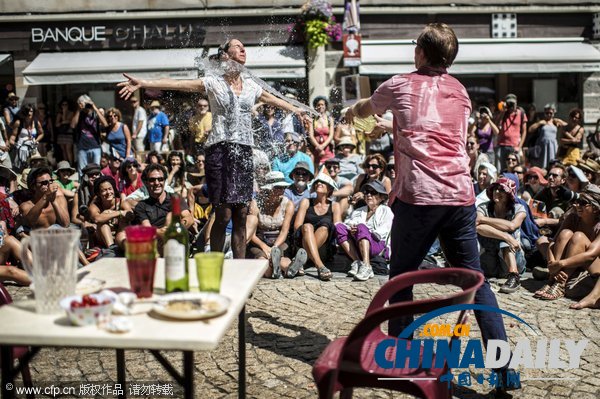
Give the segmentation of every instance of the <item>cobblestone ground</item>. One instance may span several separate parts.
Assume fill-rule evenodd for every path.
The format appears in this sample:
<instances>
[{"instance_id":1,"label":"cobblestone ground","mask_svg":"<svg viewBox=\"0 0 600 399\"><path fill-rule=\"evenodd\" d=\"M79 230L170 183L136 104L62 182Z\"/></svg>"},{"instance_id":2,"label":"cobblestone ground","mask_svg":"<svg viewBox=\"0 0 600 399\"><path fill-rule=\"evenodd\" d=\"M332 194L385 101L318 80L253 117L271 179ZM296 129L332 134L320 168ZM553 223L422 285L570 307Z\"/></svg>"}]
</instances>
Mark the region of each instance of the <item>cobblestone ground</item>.
<instances>
[{"instance_id":1,"label":"cobblestone ground","mask_svg":"<svg viewBox=\"0 0 600 399\"><path fill-rule=\"evenodd\" d=\"M289 280L263 280L259 284L247 306L247 346L248 398L313 398L317 396L311 373L312 364L330 340L347 334L363 315L370 300L386 279L378 277L365 283L354 282L337 272L332 281L324 283L310 276ZM598 346L600 319L600 310L573 311L568 309L569 300L563 299L551 302L540 301L532 298L532 294L542 283L526 278L520 291L511 295L497 294L501 307L520 316L549 338L590 339L582 358L580 368L572 370L522 371L521 378L566 378L561 381L523 381L523 389L514 395L515 398L556 398L595 399L600 397L600 352ZM40 382L77 381L108 382L117 380L114 352L109 350L73 349L43 349L31 364L32 380ZM233 326L218 349L210 353L199 352L195 354L196 380L196 398L237 398L237 327ZM126 351L127 381L173 381L152 355L142 351ZM489 386L475 383L470 389L460 388L455 390L455 398L488 398ZM408 396L386 391L357 389L354 396L358 398L403 398ZM517 323L505 318L509 337L513 343L520 337L530 334ZM439 287L423 286L416 290L417 297L445 291ZM25 288L8 287L15 299L28 294L29 290ZM173 352L165 354L171 361L179 361L181 354ZM475 323L470 337L480 337Z\"/></svg>"}]
</instances>

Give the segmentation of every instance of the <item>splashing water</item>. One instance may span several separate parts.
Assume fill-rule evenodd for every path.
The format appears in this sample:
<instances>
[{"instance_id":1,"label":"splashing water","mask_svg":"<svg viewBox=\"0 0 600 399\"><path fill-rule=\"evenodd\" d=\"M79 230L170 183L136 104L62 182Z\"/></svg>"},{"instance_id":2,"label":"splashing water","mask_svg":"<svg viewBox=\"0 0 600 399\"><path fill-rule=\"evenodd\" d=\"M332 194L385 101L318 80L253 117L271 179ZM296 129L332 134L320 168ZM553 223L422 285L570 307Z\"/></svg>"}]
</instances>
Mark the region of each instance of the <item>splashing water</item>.
<instances>
[{"instance_id":1,"label":"splashing water","mask_svg":"<svg viewBox=\"0 0 600 399\"><path fill-rule=\"evenodd\" d=\"M217 61L209 60L208 58L200 56L195 61L200 71L204 72L205 76L220 76L228 72L237 72L242 73L250 78L264 90L285 102L301 110L314 117L318 117L319 115L316 111L308 106L286 96L272 87L266 82L252 73L248 68L232 60L224 61Z\"/></svg>"}]
</instances>

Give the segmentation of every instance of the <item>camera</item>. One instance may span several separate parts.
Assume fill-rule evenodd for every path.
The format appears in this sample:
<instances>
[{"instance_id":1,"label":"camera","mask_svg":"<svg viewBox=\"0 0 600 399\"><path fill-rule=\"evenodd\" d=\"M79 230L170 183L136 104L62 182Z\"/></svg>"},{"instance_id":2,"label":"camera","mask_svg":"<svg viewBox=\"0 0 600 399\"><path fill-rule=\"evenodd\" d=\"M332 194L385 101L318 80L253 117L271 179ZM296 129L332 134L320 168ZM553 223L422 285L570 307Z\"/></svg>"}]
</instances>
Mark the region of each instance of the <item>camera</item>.
<instances>
[{"instance_id":1,"label":"camera","mask_svg":"<svg viewBox=\"0 0 600 399\"><path fill-rule=\"evenodd\" d=\"M557 193L558 197L564 201L569 202L576 201L579 197L579 193L572 191L568 189L563 186L562 186L558 188Z\"/></svg>"},{"instance_id":2,"label":"camera","mask_svg":"<svg viewBox=\"0 0 600 399\"><path fill-rule=\"evenodd\" d=\"M85 106L85 108L90 109L94 108L92 107L94 106L90 103L86 103Z\"/></svg>"}]
</instances>

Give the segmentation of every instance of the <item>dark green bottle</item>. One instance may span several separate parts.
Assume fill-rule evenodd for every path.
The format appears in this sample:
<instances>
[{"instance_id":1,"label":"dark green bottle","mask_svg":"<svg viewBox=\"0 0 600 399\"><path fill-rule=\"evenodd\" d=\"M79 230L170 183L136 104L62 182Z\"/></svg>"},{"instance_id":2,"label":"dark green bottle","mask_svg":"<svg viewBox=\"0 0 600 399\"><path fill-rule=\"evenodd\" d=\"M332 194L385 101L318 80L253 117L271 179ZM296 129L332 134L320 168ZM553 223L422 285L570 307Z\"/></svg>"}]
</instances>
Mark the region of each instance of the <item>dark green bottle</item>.
<instances>
[{"instance_id":1,"label":"dark green bottle","mask_svg":"<svg viewBox=\"0 0 600 399\"><path fill-rule=\"evenodd\" d=\"M181 197L174 195L171 197L172 211L172 217L164 236L165 279L165 288L167 293L179 291L189 291L189 271L188 267L189 251L189 235L187 229L181 222Z\"/></svg>"}]
</instances>

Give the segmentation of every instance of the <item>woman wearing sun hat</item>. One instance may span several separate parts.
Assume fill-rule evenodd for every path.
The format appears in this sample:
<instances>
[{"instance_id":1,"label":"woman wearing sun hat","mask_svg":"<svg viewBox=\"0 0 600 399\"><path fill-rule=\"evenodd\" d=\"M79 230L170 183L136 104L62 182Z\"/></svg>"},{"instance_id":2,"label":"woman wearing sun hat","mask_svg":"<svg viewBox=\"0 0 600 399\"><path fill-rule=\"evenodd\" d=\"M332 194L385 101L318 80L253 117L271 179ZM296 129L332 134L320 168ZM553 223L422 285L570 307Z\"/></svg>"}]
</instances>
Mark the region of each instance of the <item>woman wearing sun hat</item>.
<instances>
[{"instance_id":1,"label":"woman wearing sun hat","mask_svg":"<svg viewBox=\"0 0 600 399\"><path fill-rule=\"evenodd\" d=\"M387 191L381 182L375 180L364 185L362 189L365 196L366 205L354 210L343 223L336 223L337 242L353 261L348 275L353 276L356 280L365 281L374 276L370 261L372 257L382 254L385 258L389 260L389 249L387 242L392 225L393 215L391 210L385 203L388 197Z\"/></svg>"},{"instance_id":2,"label":"woman wearing sun hat","mask_svg":"<svg viewBox=\"0 0 600 399\"><path fill-rule=\"evenodd\" d=\"M521 226L527 215L525 207L516 201L516 182L503 176L488 187L487 194L490 201L477 206L477 231L479 242L484 251L480 258L482 268L486 277L503 277L507 275L507 280L500 289L500 293L512 293L520 287L520 275L525 269L525 262L524 253L520 243Z\"/></svg>"},{"instance_id":3,"label":"woman wearing sun hat","mask_svg":"<svg viewBox=\"0 0 600 399\"><path fill-rule=\"evenodd\" d=\"M323 258L327 258L330 253L330 244L334 228L334 220L341 220L339 203L330 201L333 193L338 187L331 177L324 173L319 173L312 183L311 190L317 196L313 198L303 199L300 203L295 219L294 228L297 245L305 249L308 254L309 259L314 263L317 269L319 279L323 281L329 281L332 276L331 271L324 265Z\"/></svg>"},{"instance_id":4,"label":"woman wearing sun hat","mask_svg":"<svg viewBox=\"0 0 600 399\"><path fill-rule=\"evenodd\" d=\"M273 171L266 174L265 184L260 187L260 191L257 199L251 202L248 220L251 227L249 232L250 242L248 249L250 257L257 259L270 259L269 266L264 276L276 279L282 276L289 277L294 277L307 260L306 250L300 248L292 261L290 254L291 249L286 242L294 214L294 203L282 194L288 185L282 172ZM254 235L251 230L255 230Z\"/></svg>"}]
</instances>

